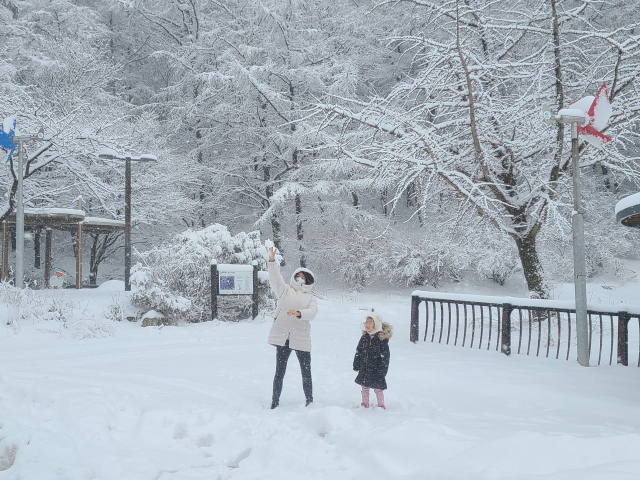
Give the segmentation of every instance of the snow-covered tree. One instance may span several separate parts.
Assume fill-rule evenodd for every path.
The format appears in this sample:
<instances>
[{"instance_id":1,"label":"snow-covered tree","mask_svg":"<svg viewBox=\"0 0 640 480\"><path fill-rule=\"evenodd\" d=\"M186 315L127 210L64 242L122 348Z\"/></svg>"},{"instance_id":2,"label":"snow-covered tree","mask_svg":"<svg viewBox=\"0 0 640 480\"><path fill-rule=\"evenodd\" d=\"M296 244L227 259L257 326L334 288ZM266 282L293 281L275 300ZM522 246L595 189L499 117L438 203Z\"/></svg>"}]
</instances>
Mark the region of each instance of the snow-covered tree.
<instances>
[{"instance_id":1,"label":"snow-covered tree","mask_svg":"<svg viewBox=\"0 0 640 480\"><path fill-rule=\"evenodd\" d=\"M582 148L582 167L598 163L635 181L640 178L637 160L629 146L637 145L637 123L640 101L635 92L640 71L640 45L637 40L637 26L633 17L607 23L601 3L585 1L512 2L438 1L408 0L404 2L421 7L426 21L423 30L389 40L407 48L405 55L411 55L416 69L387 95L362 101L355 98L318 106L324 117L323 125L335 125L339 133L326 145L339 150L346 159L366 167L364 175L373 183L395 189L394 202L400 199L403 192L418 180L422 186L419 199L423 209L442 192L450 192L458 206L457 218L478 216L515 242L529 290L541 296L548 296L536 242L543 225L570 200L570 158L565 127L548 128L540 121L540 104L551 103L558 109L594 91L607 80L614 111L607 134L614 136L613 145L601 148ZM602 20L597 26L593 18Z\"/></svg>"}]
</instances>

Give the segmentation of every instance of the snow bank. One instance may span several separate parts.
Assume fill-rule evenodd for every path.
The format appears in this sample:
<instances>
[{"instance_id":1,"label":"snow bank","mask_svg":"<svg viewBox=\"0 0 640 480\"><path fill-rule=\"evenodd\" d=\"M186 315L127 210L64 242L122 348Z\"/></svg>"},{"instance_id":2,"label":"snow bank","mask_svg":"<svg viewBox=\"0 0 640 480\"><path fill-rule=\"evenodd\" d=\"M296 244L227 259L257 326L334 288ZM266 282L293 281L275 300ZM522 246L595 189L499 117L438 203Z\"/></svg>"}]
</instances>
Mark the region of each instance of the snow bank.
<instances>
[{"instance_id":1,"label":"snow bank","mask_svg":"<svg viewBox=\"0 0 640 480\"><path fill-rule=\"evenodd\" d=\"M98 290L106 292L125 292L125 286L124 281L118 280L110 280L104 282L97 287Z\"/></svg>"}]
</instances>

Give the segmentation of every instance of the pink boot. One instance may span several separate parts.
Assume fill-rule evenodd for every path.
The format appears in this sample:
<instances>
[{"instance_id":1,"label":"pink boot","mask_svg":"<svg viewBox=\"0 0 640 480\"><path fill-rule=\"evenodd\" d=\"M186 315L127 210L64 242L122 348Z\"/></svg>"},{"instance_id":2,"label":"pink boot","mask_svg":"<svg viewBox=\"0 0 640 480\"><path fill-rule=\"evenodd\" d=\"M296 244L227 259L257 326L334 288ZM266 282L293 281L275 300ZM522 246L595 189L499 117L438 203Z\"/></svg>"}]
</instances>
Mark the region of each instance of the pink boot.
<instances>
[{"instance_id":1,"label":"pink boot","mask_svg":"<svg viewBox=\"0 0 640 480\"><path fill-rule=\"evenodd\" d=\"M374 389L377 401L377 405L381 408L385 410L386 410L384 398L384 391L381 389Z\"/></svg>"},{"instance_id":2,"label":"pink boot","mask_svg":"<svg viewBox=\"0 0 640 480\"><path fill-rule=\"evenodd\" d=\"M361 390L362 398L361 406L365 408L369 408L369 394L370 388L366 387L363 386Z\"/></svg>"}]
</instances>

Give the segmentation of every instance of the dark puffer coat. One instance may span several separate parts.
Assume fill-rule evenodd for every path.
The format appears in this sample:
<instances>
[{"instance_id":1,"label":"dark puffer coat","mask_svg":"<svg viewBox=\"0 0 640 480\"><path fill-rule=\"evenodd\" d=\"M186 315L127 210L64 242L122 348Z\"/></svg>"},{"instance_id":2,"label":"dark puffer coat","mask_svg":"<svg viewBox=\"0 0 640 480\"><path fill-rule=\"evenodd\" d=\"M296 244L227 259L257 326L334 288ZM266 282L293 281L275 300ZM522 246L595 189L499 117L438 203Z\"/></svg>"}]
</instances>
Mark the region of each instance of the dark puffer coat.
<instances>
[{"instance_id":1,"label":"dark puffer coat","mask_svg":"<svg viewBox=\"0 0 640 480\"><path fill-rule=\"evenodd\" d=\"M388 371L390 358L389 341L393 333L393 326L385 322L382 322L382 330L371 337L365 330L358 344L353 364L353 370L359 372L354 383L367 387L377 389L387 389L387 384L385 378Z\"/></svg>"}]
</instances>

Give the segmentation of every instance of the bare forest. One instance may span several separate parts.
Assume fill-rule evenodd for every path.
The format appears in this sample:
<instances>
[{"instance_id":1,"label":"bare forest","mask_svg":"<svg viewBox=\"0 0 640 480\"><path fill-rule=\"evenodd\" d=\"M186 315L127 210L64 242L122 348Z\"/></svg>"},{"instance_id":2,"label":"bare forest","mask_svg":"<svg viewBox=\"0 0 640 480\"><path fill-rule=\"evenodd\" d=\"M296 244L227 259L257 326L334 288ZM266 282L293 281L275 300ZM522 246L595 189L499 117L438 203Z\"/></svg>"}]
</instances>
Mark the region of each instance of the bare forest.
<instances>
[{"instance_id":1,"label":"bare forest","mask_svg":"<svg viewBox=\"0 0 640 480\"><path fill-rule=\"evenodd\" d=\"M271 238L289 264L310 265L358 290L378 279L404 285L433 286L475 275L495 282L520 281L534 297L548 298L551 283L572 278L571 225L572 202L569 128L544 125L540 108L547 102L555 111L596 91L605 81L614 112L605 133L614 140L601 148L580 144L589 275L630 275L625 262L638 256L638 232L615 224L614 204L640 188L640 15L637 2L585 0L344 0L0 0L0 111L4 118L17 114L21 133L45 129L48 141L27 146L24 188L26 207L73 208L80 196L88 216L123 219L123 163L97 157L100 148L157 156L158 163L133 167L134 247L140 251L163 245L182 232L222 224L233 234L259 230L262 239ZM15 210L17 183L14 157L6 165L4 152L0 169L0 222ZM94 283L101 262L123 253L120 236L96 235L84 245L91 250L91 272Z\"/></svg>"}]
</instances>

